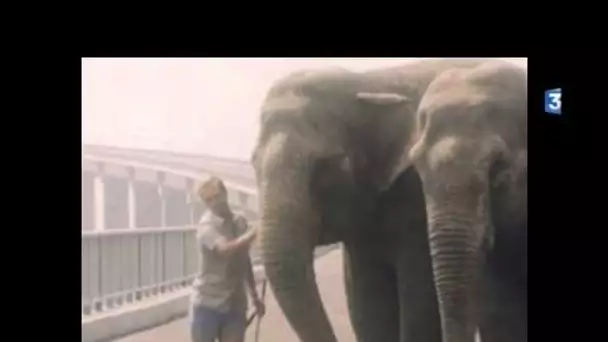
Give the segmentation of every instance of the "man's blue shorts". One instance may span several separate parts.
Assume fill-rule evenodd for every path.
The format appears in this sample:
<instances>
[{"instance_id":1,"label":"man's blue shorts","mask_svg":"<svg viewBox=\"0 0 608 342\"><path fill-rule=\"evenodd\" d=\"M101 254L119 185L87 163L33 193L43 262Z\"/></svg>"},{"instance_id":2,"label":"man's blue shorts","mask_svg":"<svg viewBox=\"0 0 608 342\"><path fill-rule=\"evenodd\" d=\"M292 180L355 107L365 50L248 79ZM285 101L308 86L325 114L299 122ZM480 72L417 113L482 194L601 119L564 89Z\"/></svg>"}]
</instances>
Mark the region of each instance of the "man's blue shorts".
<instances>
[{"instance_id":1,"label":"man's blue shorts","mask_svg":"<svg viewBox=\"0 0 608 342\"><path fill-rule=\"evenodd\" d=\"M220 339L224 340L240 342L244 341L244 336L246 325L246 316L245 312L230 312L224 313L198 305L193 305L190 309L190 315L191 337L193 342L215 342Z\"/></svg>"}]
</instances>

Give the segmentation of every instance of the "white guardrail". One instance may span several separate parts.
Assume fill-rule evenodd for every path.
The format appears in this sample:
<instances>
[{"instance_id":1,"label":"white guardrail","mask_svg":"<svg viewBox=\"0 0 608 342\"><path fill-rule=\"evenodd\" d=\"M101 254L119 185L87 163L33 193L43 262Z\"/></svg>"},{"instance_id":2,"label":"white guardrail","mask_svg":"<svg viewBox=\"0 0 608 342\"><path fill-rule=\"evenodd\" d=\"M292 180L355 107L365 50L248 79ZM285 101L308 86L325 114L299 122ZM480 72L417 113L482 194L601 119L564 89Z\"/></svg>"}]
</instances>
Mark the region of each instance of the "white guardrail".
<instances>
[{"instance_id":1,"label":"white guardrail","mask_svg":"<svg viewBox=\"0 0 608 342\"><path fill-rule=\"evenodd\" d=\"M145 300L149 298L171 293L189 286L197 272L199 259L196 243L196 226L172 227L121 229L102 231L82 231L82 278L82 312L83 318ZM117 158L97 157L85 153L83 159L142 169L166 172L203 182L209 175L182 169L175 169ZM225 181L229 194L229 202L237 213L245 209L250 213L257 212L257 197L254 189ZM258 264L258 248L254 245L251 250L256 278L263 278L263 270Z\"/></svg>"},{"instance_id":2,"label":"white guardrail","mask_svg":"<svg viewBox=\"0 0 608 342\"><path fill-rule=\"evenodd\" d=\"M165 295L189 286L197 272L199 259L196 243L196 227L183 227L109 230L100 232L82 232L82 315L87 316L118 308L122 306L132 304L157 296ZM258 267L259 261L257 245L251 249L252 262ZM263 272L259 268L256 272L256 278L263 277Z\"/></svg>"}]
</instances>

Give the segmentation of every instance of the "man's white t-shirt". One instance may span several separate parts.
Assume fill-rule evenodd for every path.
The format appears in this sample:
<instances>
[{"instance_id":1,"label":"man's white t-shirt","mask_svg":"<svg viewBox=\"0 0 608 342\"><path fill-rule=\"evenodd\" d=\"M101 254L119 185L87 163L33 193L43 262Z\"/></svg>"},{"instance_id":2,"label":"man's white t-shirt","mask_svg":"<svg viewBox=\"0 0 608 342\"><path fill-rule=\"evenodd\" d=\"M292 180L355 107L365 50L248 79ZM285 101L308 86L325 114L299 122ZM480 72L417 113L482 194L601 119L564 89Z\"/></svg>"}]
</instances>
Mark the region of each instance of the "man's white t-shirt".
<instances>
[{"instance_id":1,"label":"man's white t-shirt","mask_svg":"<svg viewBox=\"0 0 608 342\"><path fill-rule=\"evenodd\" d=\"M233 220L227 221L215 215L210 211L206 211L202 216L199 222L199 228L197 232L197 243L199 250L199 269L193 285L194 289L193 304L202 306L224 312L232 311L243 312L247 311L247 298L245 290L246 272L250 264L248 250L244 249L229 256L221 256L214 252L214 246L223 239L230 241L244 234L248 229L246 218L235 214Z\"/></svg>"}]
</instances>

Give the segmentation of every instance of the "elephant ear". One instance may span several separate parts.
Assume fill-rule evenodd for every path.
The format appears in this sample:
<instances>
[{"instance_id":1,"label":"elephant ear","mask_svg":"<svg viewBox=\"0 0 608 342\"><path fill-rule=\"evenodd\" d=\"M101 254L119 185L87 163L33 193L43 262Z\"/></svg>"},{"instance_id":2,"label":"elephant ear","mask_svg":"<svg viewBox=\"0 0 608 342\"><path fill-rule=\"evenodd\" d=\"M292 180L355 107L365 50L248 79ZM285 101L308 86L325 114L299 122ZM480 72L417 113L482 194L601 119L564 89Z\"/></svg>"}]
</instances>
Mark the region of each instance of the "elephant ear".
<instances>
[{"instance_id":1,"label":"elephant ear","mask_svg":"<svg viewBox=\"0 0 608 342\"><path fill-rule=\"evenodd\" d=\"M415 127L413 126L415 113L412 112L405 116L400 116L410 123L408 132L402 132L397 139L403 139L402 145L403 149L395 152L395 157L394 162L385 169L385 173L379 176L377 179L379 187L383 190L389 188L402 172L406 170L410 164L409 151L412 145L412 138ZM380 106L386 106L387 112L393 112L396 106L406 105L411 102L411 99L404 95L396 93L384 92L360 92L356 94L358 100L368 104ZM413 109L403 108L408 112Z\"/></svg>"}]
</instances>

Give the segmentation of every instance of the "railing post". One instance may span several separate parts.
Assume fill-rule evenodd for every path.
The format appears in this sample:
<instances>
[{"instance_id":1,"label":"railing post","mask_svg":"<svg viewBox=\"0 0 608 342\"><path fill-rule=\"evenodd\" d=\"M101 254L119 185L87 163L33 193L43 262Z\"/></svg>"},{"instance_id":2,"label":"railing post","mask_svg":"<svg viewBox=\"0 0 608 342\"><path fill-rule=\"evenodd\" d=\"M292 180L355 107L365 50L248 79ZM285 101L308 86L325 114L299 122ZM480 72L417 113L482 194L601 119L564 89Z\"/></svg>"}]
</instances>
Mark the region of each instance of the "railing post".
<instances>
[{"instance_id":1,"label":"railing post","mask_svg":"<svg viewBox=\"0 0 608 342\"><path fill-rule=\"evenodd\" d=\"M137 270L138 268L137 277L137 282L136 280L137 288L139 290L136 291L135 296L136 301L139 301L143 299L142 294L141 288L143 287L143 272L142 255L143 251L142 244L142 235L137 235Z\"/></svg>"},{"instance_id":2,"label":"railing post","mask_svg":"<svg viewBox=\"0 0 608 342\"><path fill-rule=\"evenodd\" d=\"M135 175L135 168L131 167L128 167L128 193L128 222L129 228L133 229L136 228L137 207L136 202Z\"/></svg>"},{"instance_id":3,"label":"railing post","mask_svg":"<svg viewBox=\"0 0 608 342\"><path fill-rule=\"evenodd\" d=\"M96 171L94 177L94 185L93 189L94 195L94 229L97 231L101 231L105 230L105 187L103 178L104 176L104 167L103 163L97 163Z\"/></svg>"},{"instance_id":4,"label":"railing post","mask_svg":"<svg viewBox=\"0 0 608 342\"><path fill-rule=\"evenodd\" d=\"M188 234L186 231L182 233L182 244L181 248L182 266L183 266L181 275L183 280L184 279L188 276L188 257L188 246L187 242ZM187 285L185 281L182 281L179 285L184 287Z\"/></svg>"},{"instance_id":5,"label":"railing post","mask_svg":"<svg viewBox=\"0 0 608 342\"><path fill-rule=\"evenodd\" d=\"M158 172L158 180L157 187L160 200L160 226L164 228L167 226L167 207L166 200L165 195L166 197L166 191L164 190L165 184L165 172Z\"/></svg>"},{"instance_id":6,"label":"railing post","mask_svg":"<svg viewBox=\"0 0 608 342\"><path fill-rule=\"evenodd\" d=\"M190 178L187 178L186 183L186 200L188 208L188 224L190 225L194 225L195 223L195 196L193 195L194 189L194 180Z\"/></svg>"},{"instance_id":7,"label":"railing post","mask_svg":"<svg viewBox=\"0 0 608 342\"><path fill-rule=\"evenodd\" d=\"M166 292L166 287L167 287L166 283L167 279L166 273L168 260L168 253L167 249L168 239L169 234L165 232L159 234L160 242L161 263L160 266L160 279L161 285L159 288L159 293L162 294Z\"/></svg>"}]
</instances>

